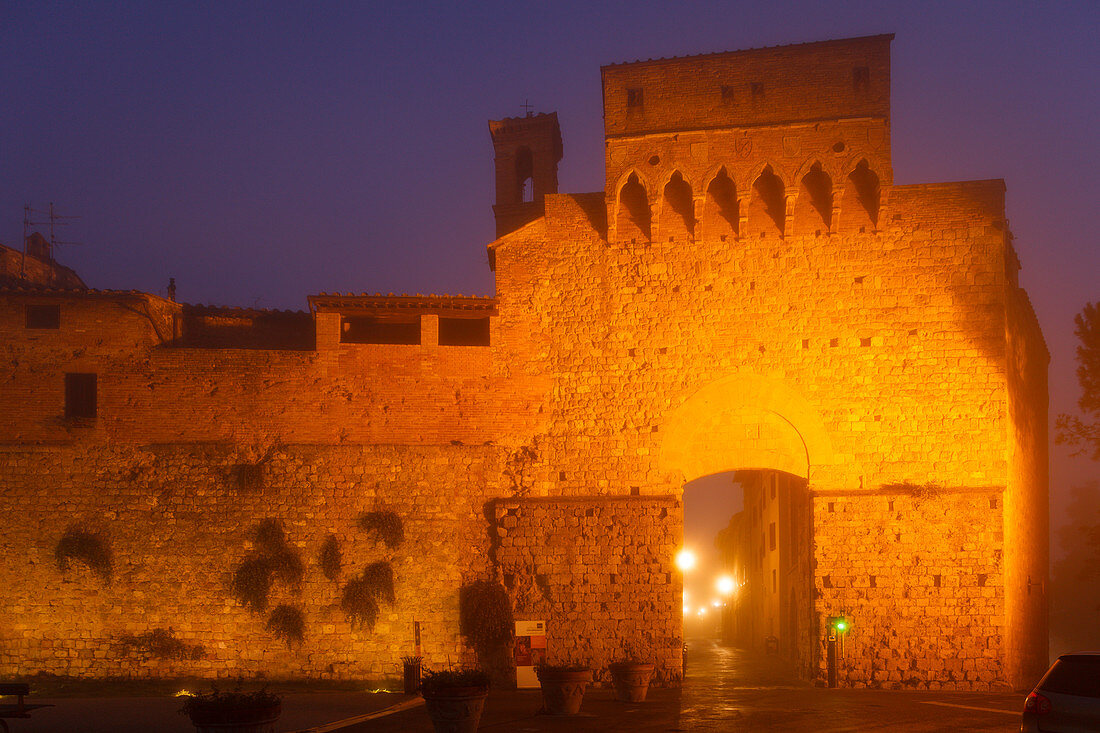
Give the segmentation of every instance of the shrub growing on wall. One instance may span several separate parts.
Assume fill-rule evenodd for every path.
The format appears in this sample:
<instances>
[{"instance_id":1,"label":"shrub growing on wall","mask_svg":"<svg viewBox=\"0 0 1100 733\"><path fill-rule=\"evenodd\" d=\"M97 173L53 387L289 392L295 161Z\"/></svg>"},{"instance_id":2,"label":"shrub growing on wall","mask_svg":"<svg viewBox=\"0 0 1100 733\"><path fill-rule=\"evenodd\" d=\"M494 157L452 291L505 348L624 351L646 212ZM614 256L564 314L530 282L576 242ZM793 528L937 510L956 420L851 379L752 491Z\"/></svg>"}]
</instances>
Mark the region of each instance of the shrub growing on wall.
<instances>
[{"instance_id":1,"label":"shrub growing on wall","mask_svg":"<svg viewBox=\"0 0 1100 733\"><path fill-rule=\"evenodd\" d=\"M329 534L322 545L318 558L318 562L326 578L331 581L335 581L339 575L342 568L342 554L337 540L334 534Z\"/></svg>"},{"instance_id":2,"label":"shrub growing on wall","mask_svg":"<svg viewBox=\"0 0 1100 733\"><path fill-rule=\"evenodd\" d=\"M295 643L301 643L304 639L304 617L300 609L286 604L281 604L273 610L265 626L276 638L285 641L288 647Z\"/></svg>"},{"instance_id":3,"label":"shrub growing on wall","mask_svg":"<svg viewBox=\"0 0 1100 733\"><path fill-rule=\"evenodd\" d=\"M232 594L241 604L256 612L261 612L267 609L270 590L275 580L296 588L300 585L303 575L303 566L296 548L288 543L280 521L269 518L260 523L254 531L254 550L243 559L234 572L231 587Z\"/></svg>"},{"instance_id":4,"label":"shrub growing on wall","mask_svg":"<svg viewBox=\"0 0 1100 733\"><path fill-rule=\"evenodd\" d=\"M511 657L508 648L514 634L514 621L511 604L503 586L494 581L477 581L461 586L459 593L460 630L474 648L483 666L491 672L496 682L510 683Z\"/></svg>"},{"instance_id":5,"label":"shrub growing on wall","mask_svg":"<svg viewBox=\"0 0 1100 733\"><path fill-rule=\"evenodd\" d=\"M393 511L371 511L360 514L358 523L361 529L370 533L383 542L391 549L395 549L403 542L404 536L402 519Z\"/></svg>"},{"instance_id":6,"label":"shrub growing on wall","mask_svg":"<svg viewBox=\"0 0 1100 733\"><path fill-rule=\"evenodd\" d=\"M69 526L57 544L55 550L55 557L60 571L66 571L72 561L80 561L109 584L112 574L112 554L106 535L75 526Z\"/></svg>"},{"instance_id":7,"label":"shrub growing on wall","mask_svg":"<svg viewBox=\"0 0 1100 733\"><path fill-rule=\"evenodd\" d=\"M172 629L157 628L138 635L127 634L120 637L119 642L130 650L146 653L158 659L193 660L201 660L205 655L205 649L200 645L190 645L175 637Z\"/></svg>"},{"instance_id":8,"label":"shrub growing on wall","mask_svg":"<svg viewBox=\"0 0 1100 733\"><path fill-rule=\"evenodd\" d=\"M373 628L377 620L380 604L384 602L392 606L395 601L392 567L389 562L375 562L365 568L359 576L349 581L344 588L340 606L351 622L361 626Z\"/></svg>"}]
</instances>

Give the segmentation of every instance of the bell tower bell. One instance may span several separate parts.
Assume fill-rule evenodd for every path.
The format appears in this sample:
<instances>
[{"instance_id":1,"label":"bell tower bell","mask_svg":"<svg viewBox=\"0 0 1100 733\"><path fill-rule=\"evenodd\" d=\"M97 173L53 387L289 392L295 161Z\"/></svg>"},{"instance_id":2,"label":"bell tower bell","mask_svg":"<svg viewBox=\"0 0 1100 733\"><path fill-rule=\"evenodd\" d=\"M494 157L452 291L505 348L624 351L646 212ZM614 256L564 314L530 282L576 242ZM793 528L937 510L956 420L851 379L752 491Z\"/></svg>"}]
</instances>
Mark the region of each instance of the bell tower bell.
<instances>
[{"instance_id":1,"label":"bell tower bell","mask_svg":"<svg viewBox=\"0 0 1100 733\"><path fill-rule=\"evenodd\" d=\"M544 195L558 192L557 168L563 154L560 129L556 112L538 114L489 122L495 157L496 202L493 208L496 221L496 237L501 237L542 216L544 212Z\"/></svg>"}]
</instances>

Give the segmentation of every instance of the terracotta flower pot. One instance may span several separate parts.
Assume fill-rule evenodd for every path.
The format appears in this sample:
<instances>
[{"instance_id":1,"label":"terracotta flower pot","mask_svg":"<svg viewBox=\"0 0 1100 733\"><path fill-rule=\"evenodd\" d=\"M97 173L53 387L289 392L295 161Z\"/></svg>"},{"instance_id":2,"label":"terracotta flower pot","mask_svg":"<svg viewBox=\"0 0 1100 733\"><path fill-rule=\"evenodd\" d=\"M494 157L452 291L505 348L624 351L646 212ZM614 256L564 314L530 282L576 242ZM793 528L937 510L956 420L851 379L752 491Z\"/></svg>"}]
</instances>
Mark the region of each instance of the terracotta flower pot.
<instances>
[{"instance_id":1,"label":"terracotta flower pot","mask_svg":"<svg viewBox=\"0 0 1100 733\"><path fill-rule=\"evenodd\" d=\"M575 670L543 670L537 671L545 708L549 714L558 715L573 715L578 714L587 684L591 681L592 673L591 669Z\"/></svg>"},{"instance_id":2,"label":"terracotta flower pot","mask_svg":"<svg viewBox=\"0 0 1100 733\"><path fill-rule=\"evenodd\" d=\"M650 682L654 669L654 665L647 663L621 662L609 665L617 699L626 702L641 702L645 700Z\"/></svg>"},{"instance_id":3,"label":"terracotta flower pot","mask_svg":"<svg viewBox=\"0 0 1100 733\"><path fill-rule=\"evenodd\" d=\"M436 733L476 733L488 691L488 687L454 687L423 692L426 707Z\"/></svg>"}]
</instances>

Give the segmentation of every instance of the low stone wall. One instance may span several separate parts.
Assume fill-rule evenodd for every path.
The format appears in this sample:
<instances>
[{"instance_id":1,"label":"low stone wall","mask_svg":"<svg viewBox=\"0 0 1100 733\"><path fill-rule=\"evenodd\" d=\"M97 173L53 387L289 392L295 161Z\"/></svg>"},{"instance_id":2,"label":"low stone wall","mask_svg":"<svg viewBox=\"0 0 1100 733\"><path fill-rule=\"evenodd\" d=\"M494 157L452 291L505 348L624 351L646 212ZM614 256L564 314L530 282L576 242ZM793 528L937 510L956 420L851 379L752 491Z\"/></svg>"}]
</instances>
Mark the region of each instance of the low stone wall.
<instances>
[{"instance_id":1,"label":"low stone wall","mask_svg":"<svg viewBox=\"0 0 1100 733\"><path fill-rule=\"evenodd\" d=\"M494 533L493 561L513 602L516 620L546 620L549 661L589 664L600 678L609 663L634 656L656 664L655 684L678 684L682 676L682 580L674 565L674 552L682 543L682 505L676 498L664 496L503 499L493 503Z\"/></svg>"}]
</instances>

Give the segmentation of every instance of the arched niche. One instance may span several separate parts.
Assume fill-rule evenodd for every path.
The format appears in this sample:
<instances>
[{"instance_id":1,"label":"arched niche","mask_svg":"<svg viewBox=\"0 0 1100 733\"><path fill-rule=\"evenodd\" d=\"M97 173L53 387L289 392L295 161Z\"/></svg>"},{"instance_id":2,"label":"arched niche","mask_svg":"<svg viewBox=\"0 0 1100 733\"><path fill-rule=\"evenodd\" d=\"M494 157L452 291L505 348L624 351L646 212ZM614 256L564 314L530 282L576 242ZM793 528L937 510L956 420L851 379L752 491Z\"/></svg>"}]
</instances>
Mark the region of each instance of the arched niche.
<instances>
[{"instance_id":1,"label":"arched niche","mask_svg":"<svg viewBox=\"0 0 1100 733\"><path fill-rule=\"evenodd\" d=\"M862 228L866 230L877 230L881 197L880 177L872 170L867 160L862 158L847 177L841 209L841 215L845 222L845 228L851 230Z\"/></svg>"},{"instance_id":2,"label":"arched niche","mask_svg":"<svg viewBox=\"0 0 1100 733\"><path fill-rule=\"evenodd\" d=\"M747 236L755 236L772 234L781 236L784 232L786 212L785 187L782 180L773 170L771 165L767 165L753 182L747 216Z\"/></svg>"},{"instance_id":3,"label":"arched niche","mask_svg":"<svg viewBox=\"0 0 1100 733\"><path fill-rule=\"evenodd\" d=\"M695 225L694 204L691 186L685 180L679 171L673 173L663 190L659 237L661 241L687 240L694 237Z\"/></svg>"},{"instance_id":4,"label":"arched niche","mask_svg":"<svg viewBox=\"0 0 1100 733\"><path fill-rule=\"evenodd\" d=\"M832 178L823 170L820 162L815 162L800 180L800 189L793 217L793 228L797 234L810 234L822 231L828 231L832 228L833 190Z\"/></svg>"},{"instance_id":5,"label":"arched niche","mask_svg":"<svg viewBox=\"0 0 1100 733\"><path fill-rule=\"evenodd\" d=\"M634 239L649 240L651 231L651 215L647 192L636 173L632 173L619 191L616 216L616 236L621 241L628 241Z\"/></svg>"},{"instance_id":6,"label":"arched niche","mask_svg":"<svg viewBox=\"0 0 1100 733\"><path fill-rule=\"evenodd\" d=\"M713 178L707 187L701 222L702 238L709 240L720 240L738 236L739 212L735 183L723 166Z\"/></svg>"}]
</instances>

